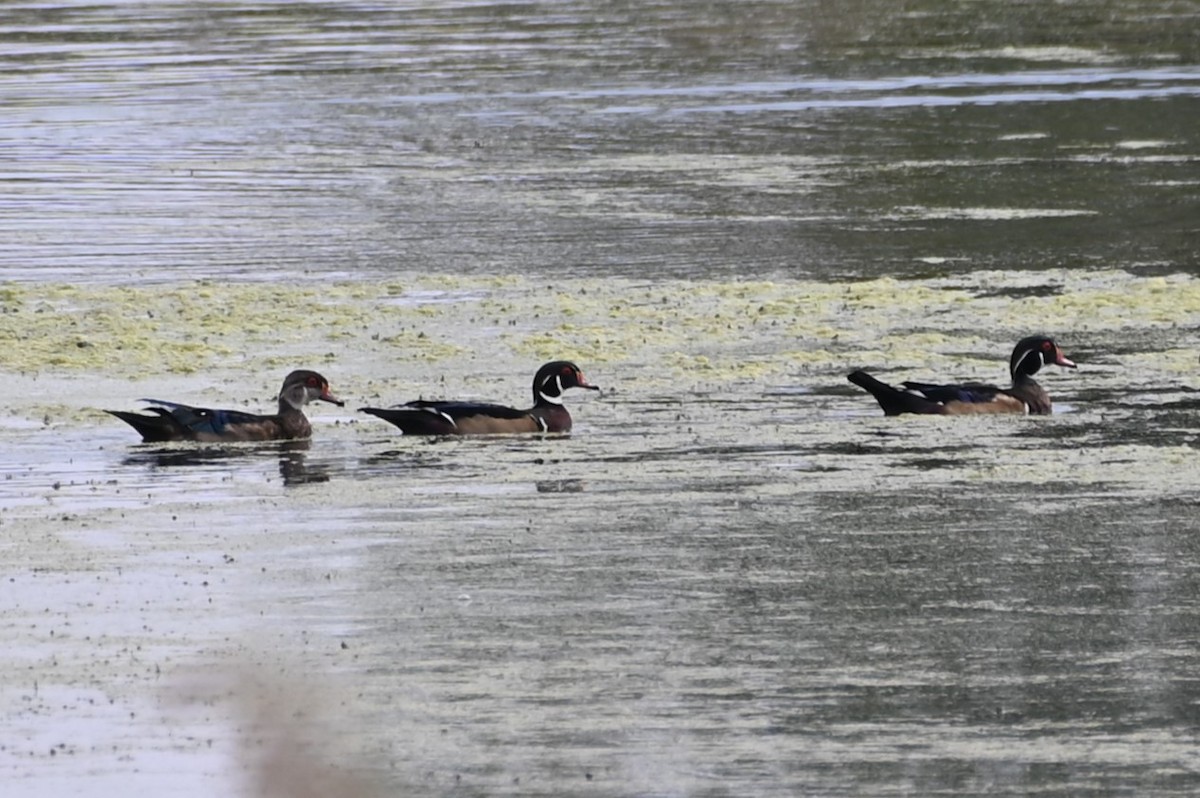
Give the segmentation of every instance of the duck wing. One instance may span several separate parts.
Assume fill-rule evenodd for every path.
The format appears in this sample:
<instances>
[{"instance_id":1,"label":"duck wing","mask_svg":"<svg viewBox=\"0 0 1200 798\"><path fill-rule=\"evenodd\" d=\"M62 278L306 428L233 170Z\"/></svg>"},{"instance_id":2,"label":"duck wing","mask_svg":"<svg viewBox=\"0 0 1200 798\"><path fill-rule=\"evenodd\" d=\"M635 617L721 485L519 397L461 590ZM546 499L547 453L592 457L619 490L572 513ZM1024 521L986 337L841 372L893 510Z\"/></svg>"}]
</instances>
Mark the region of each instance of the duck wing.
<instances>
[{"instance_id":1,"label":"duck wing","mask_svg":"<svg viewBox=\"0 0 1200 798\"><path fill-rule=\"evenodd\" d=\"M997 386L979 383L955 384L943 385L906 381L902 383L906 390L919 394L933 401L943 404L954 402L969 404L985 404L993 401L1005 391Z\"/></svg>"},{"instance_id":2,"label":"duck wing","mask_svg":"<svg viewBox=\"0 0 1200 798\"><path fill-rule=\"evenodd\" d=\"M237 433L240 428L253 428L261 425L270 418L243 411L202 408L164 400L142 399L151 405L148 409L162 417L169 418L180 431L185 431L185 437L175 439L186 440L239 440L243 437Z\"/></svg>"},{"instance_id":3,"label":"duck wing","mask_svg":"<svg viewBox=\"0 0 1200 798\"><path fill-rule=\"evenodd\" d=\"M531 415L529 411L496 404L475 402L418 400L390 408L360 408L361 411L378 417L396 426L409 435L492 434L499 433L537 431L542 427Z\"/></svg>"}]
</instances>

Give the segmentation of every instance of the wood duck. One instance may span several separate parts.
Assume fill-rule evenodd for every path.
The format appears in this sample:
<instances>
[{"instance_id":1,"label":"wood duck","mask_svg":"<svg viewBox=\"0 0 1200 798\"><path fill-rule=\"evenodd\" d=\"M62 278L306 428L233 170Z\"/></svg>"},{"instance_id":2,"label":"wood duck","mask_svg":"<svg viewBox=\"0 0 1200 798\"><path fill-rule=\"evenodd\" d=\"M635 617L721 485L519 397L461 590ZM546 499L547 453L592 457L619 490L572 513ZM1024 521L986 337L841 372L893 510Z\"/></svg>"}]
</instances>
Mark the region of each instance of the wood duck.
<instances>
[{"instance_id":1,"label":"wood duck","mask_svg":"<svg viewBox=\"0 0 1200 798\"><path fill-rule=\"evenodd\" d=\"M398 427L407 435L466 435L520 433L562 433L571 431L572 419L564 406L562 396L565 390L572 388L600 390L598 386L588 383L578 366L568 361L554 361L541 366L532 381L533 405L530 409L518 409L491 403L444 401L414 401L388 408L360 407L360 411L376 416Z\"/></svg>"},{"instance_id":2,"label":"wood duck","mask_svg":"<svg viewBox=\"0 0 1200 798\"><path fill-rule=\"evenodd\" d=\"M278 397L278 414L262 415L233 410L221 410L194 407L179 403L153 399L141 399L151 405L146 413L110 410L106 411L134 427L142 436L144 442L192 441L217 442L284 440L311 437L311 425L301 410L310 401L318 400L344 406L344 402L330 392L328 380L318 373L308 370L297 370L286 376Z\"/></svg>"},{"instance_id":3,"label":"wood duck","mask_svg":"<svg viewBox=\"0 0 1200 798\"><path fill-rule=\"evenodd\" d=\"M888 416L906 413L956 415L960 414L1001 413L1051 414L1052 405L1049 395L1032 377L1042 366L1051 364L1074 369L1077 365L1068 359L1054 340L1045 336L1029 336L1017 343L1010 360L1011 388L1005 388L984 384L940 385L903 381L904 390L893 387L860 370L850 374L847 379L871 393Z\"/></svg>"}]
</instances>

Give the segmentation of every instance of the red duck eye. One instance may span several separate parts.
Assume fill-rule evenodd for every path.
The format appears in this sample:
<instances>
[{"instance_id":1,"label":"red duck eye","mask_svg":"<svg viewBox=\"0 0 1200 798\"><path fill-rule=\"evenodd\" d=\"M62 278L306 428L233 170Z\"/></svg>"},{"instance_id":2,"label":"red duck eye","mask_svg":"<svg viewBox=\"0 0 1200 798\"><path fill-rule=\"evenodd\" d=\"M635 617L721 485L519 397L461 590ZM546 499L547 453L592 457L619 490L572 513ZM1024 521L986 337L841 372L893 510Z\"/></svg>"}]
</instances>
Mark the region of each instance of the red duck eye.
<instances>
[{"instance_id":1,"label":"red duck eye","mask_svg":"<svg viewBox=\"0 0 1200 798\"><path fill-rule=\"evenodd\" d=\"M319 380L315 377L309 377L306 382L307 385L311 387L319 387Z\"/></svg>"},{"instance_id":2,"label":"red duck eye","mask_svg":"<svg viewBox=\"0 0 1200 798\"><path fill-rule=\"evenodd\" d=\"M1048 352L1053 350L1053 344L1048 341L1044 341L1041 346L1042 350Z\"/></svg>"}]
</instances>

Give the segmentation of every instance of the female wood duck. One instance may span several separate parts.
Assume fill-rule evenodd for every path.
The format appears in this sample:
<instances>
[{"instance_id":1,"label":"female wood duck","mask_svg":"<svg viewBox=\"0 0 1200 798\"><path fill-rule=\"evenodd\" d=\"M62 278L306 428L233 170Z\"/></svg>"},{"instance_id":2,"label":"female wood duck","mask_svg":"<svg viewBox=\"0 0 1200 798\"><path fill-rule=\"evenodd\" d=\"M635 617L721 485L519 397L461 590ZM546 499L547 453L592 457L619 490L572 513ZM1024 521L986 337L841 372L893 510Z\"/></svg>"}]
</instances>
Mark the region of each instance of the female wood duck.
<instances>
[{"instance_id":1,"label":"female wood duck","mask_svg":"<svg viewBox=\"0 0 1200 798\"><path fill-rule=\"evenodd\" d=\"M1051 414L1052 405L1049 395L1032 377L1045 363L1074 369L1077 365L1068 359L1054 340L1045 336L1030 336L1018 342L1009 361L1012 387L1004 389L986 384L939 385L911 382L902 382L906 390L901 390L884 383L861 370L851 373L847 379L871 393L888 416L910 413L955 415L959 414L1004 413Z\"/></svg>"},{"instance_id":2,"label":"female wood duck","mask_svg":"<svg viewBox=\"0 0 1200 798\"><path fill-rule=\"evenodd\" d=\"M415 401L389 408L360 408L360 411L376 416L397 426L405 435L462 435L524 433L563 433L571 430L572 421L561 396L569 388L600 390L598 386L588 383L579 367L569 361L555 361L543 365L535 375L532 387L534 405L528 409L518 409L491 403L443 401Z\"/></svg>"},{"instance_id":3,"label":"female wood duck","mask_svg":"<svg viewBox=\"0 0 1200 798\"><path fill-rule=\"evenodd\" d=\"M192 441L217 442L284 440L311 437L311 425L301 410L309 401L319 400L343 406L344 402L331 393L327 379L315 371L297 370L285 377L278 399L278 414L260 415L240 411L200 408L174 402L151 399L140 400L151 404L148 414L124 411L106 411L133 426L142 436L144 442Z\"/></svg>"}]
</instances>

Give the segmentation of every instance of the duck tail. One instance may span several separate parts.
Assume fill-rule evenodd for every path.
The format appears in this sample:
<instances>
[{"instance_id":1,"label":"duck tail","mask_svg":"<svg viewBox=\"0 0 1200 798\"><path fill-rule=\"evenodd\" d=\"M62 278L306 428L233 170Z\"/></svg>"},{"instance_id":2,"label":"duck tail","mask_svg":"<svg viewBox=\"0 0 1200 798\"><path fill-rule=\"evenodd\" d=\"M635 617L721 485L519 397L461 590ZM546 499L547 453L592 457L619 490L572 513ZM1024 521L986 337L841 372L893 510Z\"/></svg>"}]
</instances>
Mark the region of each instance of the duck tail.
<instances>
[{"instance_id":1,"label":"duck tail","mask_svg":"<svg viewBox=\"0 0 1200 798\"><path fill-rule=\"evenodd\" d=\"M144 442L166 442L184 440L189 439L186 433L165 409L157 408L150 408L154 415L134 412L111 410L105 411L127 423L137 431L142 437Z\"/></svg>"},{"instance_id":2,"label":"duck tail","mask_svg":"<svg viewBox=\"0 0 1200 798\"><path fill-rule=\"evenodd\" d=\"M918 394L898 389L879 380L862 370L857 370L848 375L848 380L872 394L887 416L893 416L905 413L928 414L942 414L944 410L943 406Z\"/></svg>"}]
</instances>

